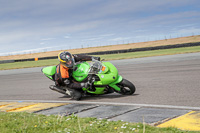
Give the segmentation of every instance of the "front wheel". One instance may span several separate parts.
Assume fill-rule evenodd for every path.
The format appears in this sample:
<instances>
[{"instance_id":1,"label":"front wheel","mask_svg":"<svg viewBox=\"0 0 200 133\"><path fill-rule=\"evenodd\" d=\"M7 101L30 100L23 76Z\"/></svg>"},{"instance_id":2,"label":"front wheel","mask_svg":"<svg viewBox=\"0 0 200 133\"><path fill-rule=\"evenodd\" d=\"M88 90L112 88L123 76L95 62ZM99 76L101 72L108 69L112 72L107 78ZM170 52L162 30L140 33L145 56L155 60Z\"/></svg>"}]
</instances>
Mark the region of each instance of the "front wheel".
<instances>
[{"instance_id":1,"label":"front wheel","mask_svg":"<svg viewBox=\"0 0 200 133\"><path fill-rule=\"evenodd\" d=\"M116 84L120 89L120 92L117 92L123 95L132 95L135 91L136 90L134 85L129 81L125 79L123 79L120 83Z\"/></svg>"}]
</instances>

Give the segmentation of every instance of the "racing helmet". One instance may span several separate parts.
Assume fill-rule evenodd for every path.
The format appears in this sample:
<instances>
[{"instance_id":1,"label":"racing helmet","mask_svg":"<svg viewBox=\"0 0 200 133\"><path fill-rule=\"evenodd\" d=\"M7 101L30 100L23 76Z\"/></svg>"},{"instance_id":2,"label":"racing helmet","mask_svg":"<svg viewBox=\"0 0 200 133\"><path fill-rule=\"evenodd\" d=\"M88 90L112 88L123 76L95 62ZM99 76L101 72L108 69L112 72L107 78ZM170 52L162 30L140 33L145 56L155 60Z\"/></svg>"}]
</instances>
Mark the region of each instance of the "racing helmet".
<instances>
[{"instance_id":1,"label":"racing helmet","mask_svg":"<svg viewBox=\"0 0 200 133\"><path fill-rule=\"evenodd\" d=\"M58 55L58 59L63 66L67 68L73 68L74 64L74 59L72 55L71 54L71 53L64 51L62 53L61 51Z\"/></svg>"}]
</instances>

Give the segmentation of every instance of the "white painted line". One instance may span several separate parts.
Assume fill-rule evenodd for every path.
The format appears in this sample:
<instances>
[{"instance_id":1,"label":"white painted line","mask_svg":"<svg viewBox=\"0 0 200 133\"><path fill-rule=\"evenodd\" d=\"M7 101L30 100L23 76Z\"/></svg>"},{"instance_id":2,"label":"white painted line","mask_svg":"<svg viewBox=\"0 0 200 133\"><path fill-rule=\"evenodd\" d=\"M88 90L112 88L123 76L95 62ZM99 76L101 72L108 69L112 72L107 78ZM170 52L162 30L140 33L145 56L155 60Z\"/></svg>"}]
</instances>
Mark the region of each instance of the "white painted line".
<instances>
[{"instance_id":1,"label":"white painted line","mask_svg":"<svg viewBox=\"0 0 200 133\"><path fill-rule=\"evenodd\" d=\"M127 103L123 103L107 102L94 102L78 101L58 101L42 100L0 100L0 102L39 102L43 103L45 102L49 103L47 102L52 103L68 103L83 104L92 104L107 105L118 105L125 106L123 105L130 106L146 107L158 108L162 108L177 109L195 110L200 110L200 107L194 107L186 106L182 106L166 105L162 105L146 104L139 104Z\"/></svg>"}]
</instances>

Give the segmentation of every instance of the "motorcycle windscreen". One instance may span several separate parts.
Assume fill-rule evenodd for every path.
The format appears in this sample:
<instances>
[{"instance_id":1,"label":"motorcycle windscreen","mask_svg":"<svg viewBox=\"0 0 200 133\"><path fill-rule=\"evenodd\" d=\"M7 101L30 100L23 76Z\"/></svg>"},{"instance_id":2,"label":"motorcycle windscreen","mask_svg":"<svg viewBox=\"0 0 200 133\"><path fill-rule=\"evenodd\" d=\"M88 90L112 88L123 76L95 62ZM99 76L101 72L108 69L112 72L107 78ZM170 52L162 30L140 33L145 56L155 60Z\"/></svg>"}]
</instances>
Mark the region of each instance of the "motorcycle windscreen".
<instances>
[{"instance_id":1,"label":"motorcycle windscreen","mask_svg":"<svg viewBox=\"0 0 200 133\"><path fill-rule=\"evenodd\" d=\"M42 70L41 70L44 74L46 76L52 80L54 80L54 76L56 72L56 66L50 66L42 68Z\"/></svg>"}]
</instances>

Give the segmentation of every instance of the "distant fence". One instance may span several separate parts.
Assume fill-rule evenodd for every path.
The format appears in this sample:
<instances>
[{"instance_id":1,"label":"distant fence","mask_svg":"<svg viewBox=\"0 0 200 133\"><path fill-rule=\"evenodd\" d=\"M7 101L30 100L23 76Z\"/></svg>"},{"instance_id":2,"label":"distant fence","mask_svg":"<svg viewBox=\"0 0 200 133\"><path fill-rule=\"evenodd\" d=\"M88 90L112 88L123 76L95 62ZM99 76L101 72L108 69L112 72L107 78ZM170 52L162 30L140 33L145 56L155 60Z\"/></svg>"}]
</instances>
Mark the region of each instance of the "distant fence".
<instances>
[{"instance_id":1,"label":"distant fence","mask_svg":"<svg viewBox=\"0 0 200 133\"><path fill-rule=\"evenodd\" d=\"M137 48L129 49L119 50L105 51L99 52L83 53L81 54L93 55L97 55L112 54L125 53L132 52L147 51L155 50L166 49L178 48L185 47L200 46L200 42L195 42L197 43L187 43L181 44L171 45L159 46L151 47ZM35 61L36 59L39 60L55 59L59 58L56 56L50 56L48 57L33 58L25 59L9 60L4 60L0 61L0 64L7 63L19 62L28 61Z\"/></svg>"}]
</instances>

